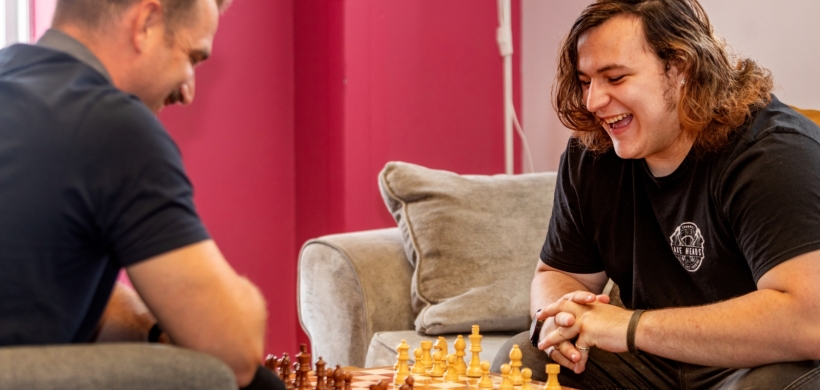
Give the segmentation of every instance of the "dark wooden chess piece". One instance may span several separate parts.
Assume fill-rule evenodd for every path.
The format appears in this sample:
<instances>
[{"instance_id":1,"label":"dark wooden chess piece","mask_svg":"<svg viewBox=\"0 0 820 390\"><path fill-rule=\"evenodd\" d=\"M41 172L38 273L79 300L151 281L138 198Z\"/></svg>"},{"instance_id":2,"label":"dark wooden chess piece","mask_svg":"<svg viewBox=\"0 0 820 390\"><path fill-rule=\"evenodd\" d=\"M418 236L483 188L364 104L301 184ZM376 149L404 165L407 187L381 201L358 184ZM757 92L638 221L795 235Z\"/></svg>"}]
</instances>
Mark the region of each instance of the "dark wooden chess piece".
<instances>
[{"instance_id":1,"label":"dark wooden chess piece","mask_svg":"<svg viewBox=\"0 0 820 390\"><path fill-rule=\"evenodd\" d=\"M312 390L309 377L309 373L311 370L311 355L307 352L307 348L306 344L300 344L300 352L296 356L298 363L298 381L297 390Z\"/></svg>"},{"instance_id":2,"label":"dark wooden chess piece","mask_svg":"<svg viewBox=\"0 0 820 390\"><path fill-rule=\"evenodd\" d=\"M275 355L270 354L266 357L265 362L265 367L272 371L278 378L279 376L279 361Z\"/></svg>"},{"instance_id":3,"label":"dark wooden chess piece","mask_svg":"<svg viewBox=\"0 0 820 390\"><path fill-rule=\"evenodd\" d=\"M342 369L340 365L336 365L336 369L335 369L333 374L334 384L334 389L337 390L343 390L344 388L344 377L345 373L343 369Z\"/></svg>"},{"instance_id":4,"label":"dark wooden chess piece","mask_svg":"<svg viewBox=\"0 0 820 390\"><path fill-rule=\"evenodd\" d=\"M414 384L415 380L412 376L408 376L405 381L405 384L408 385L409 389L410 390L414 390Z\"/></svg>"},{"instance_id":5,"label":"dark wooden chess piece","mask_svg":"<svg viewBox=\"0 0 820 390\"><path fill-rule=\"evenodd\" d=\"M317 378L315 390L325 390L325 366L326 364L322 358L323 357L319 357L319 359L316 364L316 374Z\"/></svg>"}]
</instances>

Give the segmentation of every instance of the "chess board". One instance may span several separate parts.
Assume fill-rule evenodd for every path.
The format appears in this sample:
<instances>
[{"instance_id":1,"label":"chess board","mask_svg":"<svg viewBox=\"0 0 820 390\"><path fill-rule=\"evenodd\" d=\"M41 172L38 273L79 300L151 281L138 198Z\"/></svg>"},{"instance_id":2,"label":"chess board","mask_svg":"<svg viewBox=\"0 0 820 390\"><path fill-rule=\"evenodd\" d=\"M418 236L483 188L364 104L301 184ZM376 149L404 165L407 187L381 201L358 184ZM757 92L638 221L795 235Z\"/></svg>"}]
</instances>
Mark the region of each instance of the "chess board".
<instances>
[{"instance_id":1,"label":"chess board","mask_svg":"<svg viewBox=\"0 0 820 390\"><path fill-rule=\"evenodd\" d=\"M380 380L387 380L390 385L389 389L395 389L399 387L393 385L393 380L395 371L389 367L363 369L353 368L346 369L352 374L351 390L369 390L369 386L377 384ZM415 380L414 390L432 390L437 389L470 390L478 390L478 382L480 378L472 378L461 375L458 382L450 382L446 381L442 378L433 378L428 375L411 374ZM490 378L493 383L493 389L497 390L502 381L501 375L491 373ZM536 390L543 390L546 383L535 381L531 381L532 388ZM520 386L515 386L516 390L520 390ZM564 387L563 389L570 390L570 388Z\"/></svg>"}]
</instances>

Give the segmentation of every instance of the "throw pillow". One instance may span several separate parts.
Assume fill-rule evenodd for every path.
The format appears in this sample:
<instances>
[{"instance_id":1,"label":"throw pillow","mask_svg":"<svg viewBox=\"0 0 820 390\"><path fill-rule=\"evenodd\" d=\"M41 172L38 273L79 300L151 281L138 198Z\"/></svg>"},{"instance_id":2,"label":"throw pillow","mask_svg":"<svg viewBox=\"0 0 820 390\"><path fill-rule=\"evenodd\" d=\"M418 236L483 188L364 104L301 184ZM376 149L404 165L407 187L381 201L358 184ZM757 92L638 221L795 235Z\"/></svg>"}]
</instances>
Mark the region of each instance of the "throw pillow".
<instances>
[{"instance_id":1,"label":"throw pillow","mask_svg":"<svg viewBox=\"0 0 820 390\"><path fill-rule=\"evenodd\" d=\"M411 286L413 307L416 314L415 326L418 332L432 335L461 332L468 333L473 324L479 325L482 331L523 331L529 324L529 291L538 257L545 238L553 201L555 173L483 176L477 175L460 175L447 171L430 169L409 163L391 162L379 174L379 184L384 200L403 234L407 257L415 268Z\"/></svg>"}]
</instances>

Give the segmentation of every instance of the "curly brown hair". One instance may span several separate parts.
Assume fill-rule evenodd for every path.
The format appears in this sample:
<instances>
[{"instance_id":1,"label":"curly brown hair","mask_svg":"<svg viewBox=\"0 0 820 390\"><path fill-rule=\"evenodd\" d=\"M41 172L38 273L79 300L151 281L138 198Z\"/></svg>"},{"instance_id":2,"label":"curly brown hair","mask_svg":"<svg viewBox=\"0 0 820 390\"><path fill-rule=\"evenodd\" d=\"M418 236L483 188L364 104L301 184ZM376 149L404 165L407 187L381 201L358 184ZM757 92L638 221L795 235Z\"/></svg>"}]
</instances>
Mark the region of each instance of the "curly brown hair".
<instances>
[{"instance_id":1,"label":"curly brown hair","mask_svg":"<svg viewBox=\"0 0 820 390\"><path fill-rule=\"evenodd\" d=\"M562 43L555 82L552 89L554 107L562 123L573 131L573 136L591 151L604 152L613 146L611 140L594 114L584 108L582 88L577 70L578 40L585 32L599 26L616 15L632 15L641 20L646 40L668 70L673 65L683 72L686 82L678 99L677 110L682 130L695 140L693 148L699 152L718 151L726 145L732 132L744 123L754 111L767 105L771 100L773 82L770 72L748 58L730 59L725 42L715 36L707 15L697 0L598 0L583 11Z\"/></svg>"}]
</instances>

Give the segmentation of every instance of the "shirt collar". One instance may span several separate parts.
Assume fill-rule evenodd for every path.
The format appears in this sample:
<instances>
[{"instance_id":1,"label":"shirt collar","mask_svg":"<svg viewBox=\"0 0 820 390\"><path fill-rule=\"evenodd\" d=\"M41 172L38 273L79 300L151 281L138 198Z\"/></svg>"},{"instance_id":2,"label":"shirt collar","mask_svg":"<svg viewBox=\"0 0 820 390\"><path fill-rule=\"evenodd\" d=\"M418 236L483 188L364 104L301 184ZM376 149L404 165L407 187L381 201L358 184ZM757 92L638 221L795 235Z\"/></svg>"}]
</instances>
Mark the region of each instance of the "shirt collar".
<instances>
[{"instance_id":1,"label":"shirt collar","mask_svg":"<svg viewBox=\"0 0 820 390\"><path fill-rule=\"evenodd\" d=\"M74 38L57 29L49 28L37 42L36 45L48 48L66 53L72 56L91 67L100 73L110 82L112 82L110 75L96 56L83 44Z\"/></svg>"}]
</instances>

